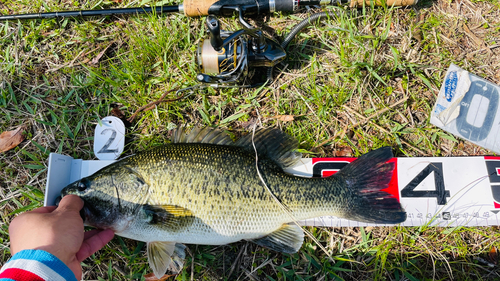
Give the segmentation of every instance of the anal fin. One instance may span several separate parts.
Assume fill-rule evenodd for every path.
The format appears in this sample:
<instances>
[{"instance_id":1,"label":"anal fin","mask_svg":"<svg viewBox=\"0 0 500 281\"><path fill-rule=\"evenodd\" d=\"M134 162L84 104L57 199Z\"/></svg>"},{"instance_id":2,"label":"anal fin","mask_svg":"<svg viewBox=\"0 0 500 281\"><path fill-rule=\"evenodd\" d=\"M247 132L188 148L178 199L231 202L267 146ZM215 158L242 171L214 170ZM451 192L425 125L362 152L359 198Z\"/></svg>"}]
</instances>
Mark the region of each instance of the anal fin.
<instances>
[{"instance_id":1,"label":"anal fin","mask_svg":"<svg viewBox=\"0 0 500 281\"><path fill-rule=\"evenodd\" d=\"M294 224L284 224L281 228L261 238L250 240L248 240L256 244L270 249L275 251L292 254L297 252L301 247L303 242L304 234L302 228Z\"/></svg>"},{"instance_id":2,"label":"anal fin","mask_svg":"<svg viewBox=\"0 0 500 281\"><path fill-rule=\"evenodd\" d=\"M147 252L149 264L155 276L159 279L165 274L168 270L174 274L178 274L182 270L185 256L185 250L186 246L180 243L170 242L157 241L153 242L147 242Z\"/></svg>"}]
</instances>

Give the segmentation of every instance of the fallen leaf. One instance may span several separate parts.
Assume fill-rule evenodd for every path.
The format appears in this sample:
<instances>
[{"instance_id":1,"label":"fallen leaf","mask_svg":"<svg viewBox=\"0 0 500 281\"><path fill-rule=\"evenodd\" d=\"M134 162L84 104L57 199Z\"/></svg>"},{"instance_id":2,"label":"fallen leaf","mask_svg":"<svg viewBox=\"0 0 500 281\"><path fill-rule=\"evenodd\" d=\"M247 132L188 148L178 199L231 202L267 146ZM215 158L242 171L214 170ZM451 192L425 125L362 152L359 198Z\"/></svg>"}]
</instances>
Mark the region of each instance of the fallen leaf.
<instances>
[{"instance_id":1,"label":"fallen leaf","mask_svg":"<svg viewBox=\"0 0 500 281\"><path fill-rule=\"evenodd\" d=\"M468 27L465 23L463 23L462 28L465 33L473 40L476 45L477 48L483 50L483 49L487 51L488 53L492 54L492 52L484 40L476 36Z\"/></svg>"},{"instance_id":2,"label":"fallen leaf","mask_svg":"<svg viewBox=\"0 0 500 281\"><path fill-rule=\"evenodd\" d=\"M120 119L125 119L125 114L117 107L113 107L111 111L111 114L116 117Z\"/></svg>"},{"instance_id":3,"label":"fallen leaf","mask_svg":"<svg viewBox=\"0 0 500 281\"><path fill-rule=\"evenodd\" d=\"M151 273L144 275L145 279L145 281L165 281L169 278L173 276L175 276L178 274L168 275L166 274L159 279L153 274L155 273Z\"/></svg>"},{"instance_id":4,"label":"fallen leaf","mask_svg":"<svg viewBox=\"0 0 500 281\"><path fill-rule=\"evenodd\" d=\"M4 152L16 147L18 145L24 140L24 138L23 134L25 130L25 126L21 125L23 126L20 126L16 129L11 131L7 131L0 134L0 152Z\"/></svg>"},{"instance_id":5,"label":"fallen leaf","mask_svg":"<svg viewBox=\"0 0 500 281\"><path fill-rule=\"evenodd\" d=\"M105 48L95 57L91 60L91 64L95 65L96 64L98 63L101 58L105 53L114 43L113 41L112 43L111 43Z\"/></svg>"},{"instance_id":6,"label":"fallen leaf","mask_svg":"<svg viewBox=\"0 0 500 281\"><path fill-rule=\"evenodd\" d=\"M285 122L289 122L294 120L294 116L292 115L276 115L278 116L271 117L271 118L279 120Z\"/></svg>"},{"instance_id":7,"label":"fallen leaf","mask_svg":"<svg viewBox=\"0 0 500 281\"><path fill-rule=\"evenodd\" d=\"M496 265L500 264L499 263L498 251L497 251L496 247L492 247L489 253L489 255L490 261Z\"/></svg>"},{"instance_id":8,"label":"fallen leaf","mask_svg":"<svg viewBox=\"0 0 500 281\"><path fill-rule=\"evenodd\" d=\"M353 153L351 148L348 146L341 146L343 147L339 147L335 152L335 157L352 157Z\"/></svg>"},{"instance_id":9,"label":"fallen leaf","mask_svg":"<svg viewBox=\"0 0 500 281\"><path fill-rule=\"evenodd\" d=\"M126 128L131 127L132 124L128 121L128 119L125 115L125 113L121 110L120 110L118 106L113 106L111 110L111 115L116 117L119 118L124 124Z\"/></svg>"},{"instance_id":10,"label":"fallen leaf","mask_svg":"<svg viewBox=\"0 0 500 281\"><path fill-rule=\"evenodd\" d=\"M248 121L244 121L239 125L243 126L241 127L247 130L252 130L255 125L256 123L257 125L258 119L255 117L251 117Z\"/></svg>"}]
</instances>

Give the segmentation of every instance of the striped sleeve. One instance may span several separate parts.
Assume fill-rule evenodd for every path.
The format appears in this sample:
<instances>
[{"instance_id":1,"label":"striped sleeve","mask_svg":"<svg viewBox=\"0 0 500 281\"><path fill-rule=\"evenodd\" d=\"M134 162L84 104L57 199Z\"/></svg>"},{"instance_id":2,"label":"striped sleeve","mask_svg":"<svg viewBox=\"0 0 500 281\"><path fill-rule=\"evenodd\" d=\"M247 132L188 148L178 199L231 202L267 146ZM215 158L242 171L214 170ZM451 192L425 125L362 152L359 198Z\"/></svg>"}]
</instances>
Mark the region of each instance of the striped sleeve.
<instances>
[{"instance_id":1,"label":"striped sleeve","mask_svg":"<svg viewBox=\"0 0 500 281\"><path fill-rule=\"evenodd\" d=\"M65 264L52 254L42 250L23 250L14 255L0 270L0 281L49 281L47 280L56 281L76 281L75 275L73 273Z\"/></svg>"}]
</instances>

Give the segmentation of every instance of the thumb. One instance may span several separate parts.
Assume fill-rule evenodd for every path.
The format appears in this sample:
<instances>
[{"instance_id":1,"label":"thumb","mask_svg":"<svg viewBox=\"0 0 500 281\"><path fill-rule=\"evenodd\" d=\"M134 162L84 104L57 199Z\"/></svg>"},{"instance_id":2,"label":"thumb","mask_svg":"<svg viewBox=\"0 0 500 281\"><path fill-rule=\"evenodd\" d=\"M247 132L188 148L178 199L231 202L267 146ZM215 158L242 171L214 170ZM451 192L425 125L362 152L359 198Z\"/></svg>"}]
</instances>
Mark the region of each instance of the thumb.
<instances>
[{"instance_id":1,"label":"thumb","mask_svg":"<svg viewBox=\"0 0 500 281\"><path fill-rule=\"evenodd\" d=\"M61 200L59 204L59 205L55 211L58 212L78 212L83 208L84 204L83 202L78 196L74 195L65 195Z\"/></svg>"}]
</instances>

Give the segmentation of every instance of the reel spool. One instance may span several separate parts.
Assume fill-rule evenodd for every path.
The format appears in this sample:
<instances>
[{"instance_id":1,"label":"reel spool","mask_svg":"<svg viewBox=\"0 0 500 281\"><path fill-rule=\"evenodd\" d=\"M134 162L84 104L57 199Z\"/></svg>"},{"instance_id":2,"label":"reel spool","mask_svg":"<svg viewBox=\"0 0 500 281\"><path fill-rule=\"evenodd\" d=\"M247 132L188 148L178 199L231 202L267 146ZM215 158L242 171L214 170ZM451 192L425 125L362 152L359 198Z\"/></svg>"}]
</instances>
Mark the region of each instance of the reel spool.
<instances>
[{"instance_id":1,"label":"reel spool","mask_svg":"<svg viewBox=\"0 0 500 281\"><path fill-rule=\"evenodd\" d=\"M285 59L286 53L281 45L270 38L264 36L262 31L253 27L242 18L240 10L240 15L239 19L244 28L234 32L221 30L219 21L215 16L211 15L206 18L206 26L210 37L201 41L198 47L197 54L197 62L201 71L197 76L198 81L213 87L254 87L259 86L272 79L272 68L277 64ZM264 74L265 78L259 77L259 74Z\"/></svg>"}]
</instances>

